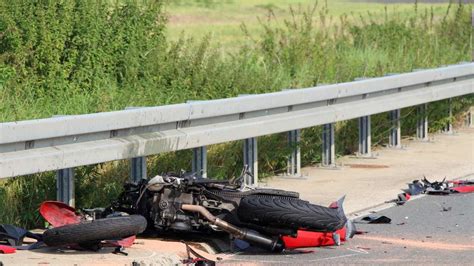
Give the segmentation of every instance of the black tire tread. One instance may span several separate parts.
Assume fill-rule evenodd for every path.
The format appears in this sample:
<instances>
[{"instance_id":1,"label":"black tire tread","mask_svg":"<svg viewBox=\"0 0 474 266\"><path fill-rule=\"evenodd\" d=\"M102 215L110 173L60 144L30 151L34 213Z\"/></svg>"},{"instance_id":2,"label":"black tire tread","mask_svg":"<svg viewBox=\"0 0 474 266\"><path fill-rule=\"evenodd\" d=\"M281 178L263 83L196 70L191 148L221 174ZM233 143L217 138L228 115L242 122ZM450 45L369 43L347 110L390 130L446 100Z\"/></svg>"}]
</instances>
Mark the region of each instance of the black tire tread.
<instances>
[{"instance_id":1,"label":"black tire tread","mask_svg":"<svg viewBox=\"0 0 474 266\"><path fill-rule=\"evenodd\" d=\"M294 229L305 229L313 231L326 232L332 232L343 227L347 220L344 214L335 209L312 204L306 201L294 198L273 196L253 195L242 199L238 208L237 213L240 220L249 223L254 223L265 226L274 225L272 226L288 227Z\"/></svg>"},{"instance_id":2,"label":"black tire tread","mask_svg":"<svg viewBox=\"0 0 474 266\"><path fill-rule=\"evenodd\" d=\"M95 242L103 240L117 239L127 237L141 233L146 229L147 221L142 215L131 215L129 216L114 217L95 220L77 224L72 224L54 228L45 231L43 235L43 241L49 246L60 246L70 244L77 244Z\"/></svg>"}]
</instances>

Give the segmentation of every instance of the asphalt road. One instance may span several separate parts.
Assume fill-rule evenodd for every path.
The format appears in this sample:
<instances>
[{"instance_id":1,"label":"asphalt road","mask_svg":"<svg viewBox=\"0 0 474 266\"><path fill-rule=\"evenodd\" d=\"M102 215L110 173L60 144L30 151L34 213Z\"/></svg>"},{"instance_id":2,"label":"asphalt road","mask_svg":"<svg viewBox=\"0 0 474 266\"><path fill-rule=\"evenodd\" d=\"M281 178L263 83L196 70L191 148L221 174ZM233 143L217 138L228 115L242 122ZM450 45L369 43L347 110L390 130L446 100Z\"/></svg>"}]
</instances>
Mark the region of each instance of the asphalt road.
<instances>
[{"instance_id":1,"label":"asphalt road","mask_svg":"<svg viewBox=\"0 0 474 266\"><path fill-rule=\"evenodd\" d=\"M225 261L230 264L280 264L289 265L336 264L428 264L473 265L474 257L474 193L443 196L432 196L428 195L418 199L407 202L404 206L394 207L378 212L378 214L387 216L392 219L391 224L357 224L358 230L368 232L362 235L357 235L349 241L338 247L311 248L302 249L311 253L302 254L288 251L281 254L271 254L259 252L252 252L240 253Z\"/></svg>"}]
</instances>

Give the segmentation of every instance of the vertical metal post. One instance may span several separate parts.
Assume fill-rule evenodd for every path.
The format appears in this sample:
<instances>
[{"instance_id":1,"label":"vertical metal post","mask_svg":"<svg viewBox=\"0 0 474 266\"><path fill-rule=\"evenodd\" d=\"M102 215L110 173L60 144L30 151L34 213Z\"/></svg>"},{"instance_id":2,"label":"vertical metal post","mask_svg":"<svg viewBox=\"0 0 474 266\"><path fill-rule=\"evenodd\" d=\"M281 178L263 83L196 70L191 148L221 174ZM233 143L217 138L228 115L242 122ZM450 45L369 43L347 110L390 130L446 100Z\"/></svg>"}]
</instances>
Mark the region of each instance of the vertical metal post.
<instances>
[{"instance_id":1,"label":"vertical metal post","mask_svg":"<svg viewBox=\"0 0 474 266\"><path fill-rule=\"evenodd\" d=\"M57 170L56 175L57 200L66 204L73 207L75 206L75 198L74 175L74 168L68 168L64 169ZM55 115L52 117L64 117L68 115Z\"/></svg>"},{"instance_id":2,"label":"vertical metal post","mask_svg":"<svg viewBox=\"0 0 474 266\"><path fill-rule=\"evenodd\" d=\"M447 134L452 134L453 132L452 123L453 119L452 104L452 98L449 98L449 107L448 111L449 119L443 129L443 132Z\"/></svg>"},{"instance_id":3,"label":"vertical metal post","mask_svg":"<svg viewBox=\"0 0 474 266\"><path fill-rule=\"evenodd\" d=\"M359 117L359 156L368 157L372 156L371 155L371 117L369 116Z\"/></svg>"},{"instance_id":4,"label":"vertical metal post","mask_svg":"<svg viewBox=\"0 0 474 266\"><path fill-rule=\"evenodd\" d=\"M469 111L468 112L467 123L468 125L466 126L470 127L473 127L473 116L474 110L473 112L473 107L470 107Z\"/></svg>"},{"instance_id":5,"label":"vertical metal post","mask_svg":"<svg viewBox=\"0 0 474 266\"><path fill-rule=\"evenodd\" d=\"M287 164L287 175L290 176L297 176L297 177L301 176L301 158L299 142L300 142L300 131L298 128L297 130L293 130L288 132L288 144L291 150L291 153L288 159Z\"/></svg>"},{"instance_id":6,"label":"vertical metal post","mask_svg":"<svg viewBox=\"0 0 474 266\"><path fill-rule=\"evenodd\" d=\"M147 174L146 157L138 157L130 159L130 173L129 177L130 181L134 183L138 183L141 179L145 179L147 178ZM148 107L138 107L130 106L125 108L125 110L142 109Z\"/></svg>"},{"instance_id":7,"label":"vertical metal post","mask_svg":"<svg viewBox=\"0 0 474 266\"><path fill-rule=\"evenodd\" d=\"M418 118L417 123L417 139L420 140L424 141L428 140L428 125L427 108L427 104L424 104L417 107Z\"/></svg>"},{"instance_id":8,"label":"vertical metal post","mask_svg":"<svg viewBox=\"0 0 474 266\"><path fill-rule=\"evenodd\" d=\"M244 140L244 146L243 150L244 154L244 165L248 165L250 173L253 175L253 179L252 177L251 180L244 180L246 185L250 185L257 186L258 184L258 164L257 143L257 138L250 138Z\"/></svg>"},{"instance_id":9,"label":"vertical metal post","mask_svg":"<svg viewBox=\"0 0 474 266\"><path fill-rule=\"evenodd\" d=\"M141 179L145 179L147 178L147 174L146 157L138 157L130 159L130 166L131 164L130 171L130 180L131 182L138 183Z\"/></svg>"},{"instance_id":10,"label":"vertical metal post","mask_svg":"<svg viewBox=\"0 0 474 266\"><path fill-rule=\"evenodd\" d=\"M389 147L396 148L400 148L401 146L401 132L400 113L400 109L396 109L389 112L389 117L391 124L389 140Z\"/></svg>"},{"instance_id":11,"label":"vertical metal post","mask_svg":"<svg viewBox=\"0 0 474 266\"><path fill-rule=\"evenodd\" d=\"M323 140L322 145L322 166L327 167L333 167L336 165L335 158L335 135L334 131L335 129L335 125L334 123L331 123L323 125L322 140Z\"/></svg>"},{"instance_id":12,"label":"vertical metal post","mask_svg":"<svg viewBox=\"0 0 474 266\"><path fill-rule=\"evenodd\" d=\"M203 178L207 178L207 150L206 146L202 146L204 147L193 148L192 168L192 172L195 173L197 177Z\"/></svg>"},{"instance_id":13,"label":"vertical metal post","mask_svg":"<svg viewBox=\"0 0 474 266\"><path fill-rule=\"evenodd\" d=\"M68 169L64 169L58 170L56 176L57 200L66 204L73 207L75 206L75 199L74 176L74 169L72 168L66 168Z\"/></svg>"}]
</instances>

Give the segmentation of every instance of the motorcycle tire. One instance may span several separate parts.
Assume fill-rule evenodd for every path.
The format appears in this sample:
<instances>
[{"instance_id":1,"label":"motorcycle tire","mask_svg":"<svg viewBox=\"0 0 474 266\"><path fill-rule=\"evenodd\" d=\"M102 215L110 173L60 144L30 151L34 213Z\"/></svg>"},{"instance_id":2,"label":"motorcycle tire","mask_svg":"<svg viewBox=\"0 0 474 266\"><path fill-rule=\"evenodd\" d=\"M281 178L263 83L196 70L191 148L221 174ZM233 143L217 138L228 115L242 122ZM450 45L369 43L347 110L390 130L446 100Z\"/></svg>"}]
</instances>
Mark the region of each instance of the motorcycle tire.
<instances>
[{"instance_id":1,"label":"motorcycle tire","mask_svg":"<svg viewBox=\"0 0 474 266\"><path fill-rule=\"evenodd\" d=\"M146 219L140 215L132 215L126 216L99 219L76 224L71 224L46 230L43 236L43 242L49 246L61 246L71 244L75 244L99 242L103 240L110 240L123 238L138 234L142 232L146 229L147 223Z\"/></svg>"},{"instance_id":2,"label":"motorcycle tire","mask_svg":"<svg viewBox=\"0 0 474 266\"><path fill-rule=\"evenodd\" d=\"M242 198L237 210L237 214L240 220L244 222L257 224L264 226L272 226L285 227L295 229L303 229L321 232L332 232L343 227L347 220L344 214L341 210L315 205L303 200L286 197L255 195Z\"/></svg>"}]
</instances>

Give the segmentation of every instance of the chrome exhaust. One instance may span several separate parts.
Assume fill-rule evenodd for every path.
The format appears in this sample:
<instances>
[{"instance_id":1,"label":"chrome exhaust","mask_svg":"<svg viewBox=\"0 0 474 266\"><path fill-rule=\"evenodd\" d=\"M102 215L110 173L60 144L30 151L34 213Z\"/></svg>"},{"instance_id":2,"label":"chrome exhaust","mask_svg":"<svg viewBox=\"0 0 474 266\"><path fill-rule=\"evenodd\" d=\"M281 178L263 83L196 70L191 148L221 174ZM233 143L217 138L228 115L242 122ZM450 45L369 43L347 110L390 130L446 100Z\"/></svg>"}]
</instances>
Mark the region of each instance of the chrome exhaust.
<instances>
[{"instance_id":1,"label":"chrome exhaust","mask_svg":"<svg viewBox=\"0 0 474 266\"><path fill-rule=\"evenodd\" d=\"M279 239L275 240L271 238L244 228L240 228L225 221L216 217L209 212L206 208L196 205L184 204L180 207L185 211L196 212L200 214L204 217L212 224L224 231L227 232L235 237L265 248L275 252L281 252L284 248L283 242Z\"/></svg>"}]
</instances>

